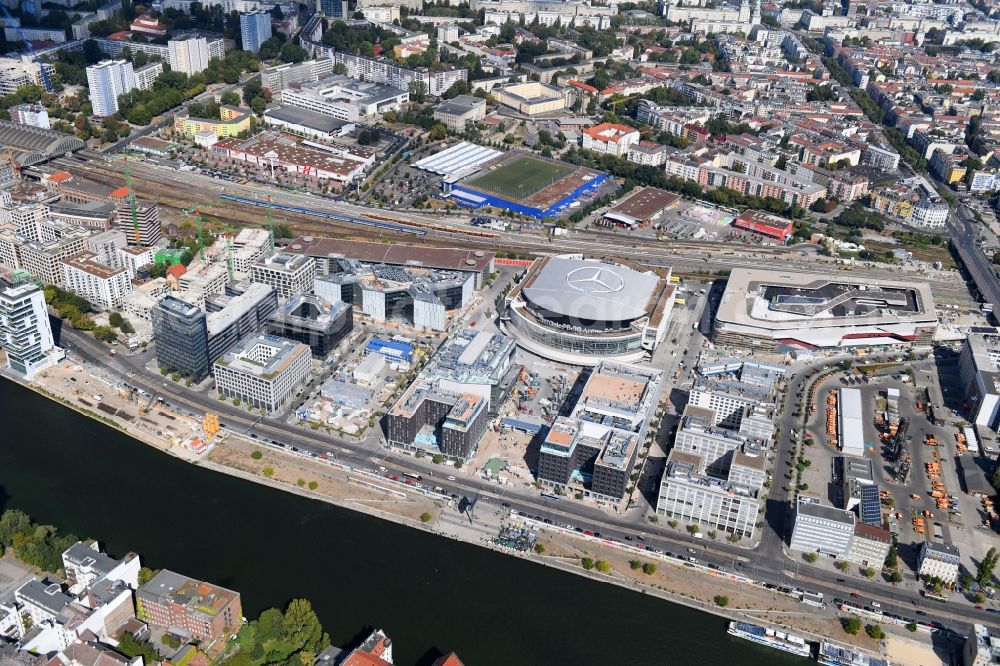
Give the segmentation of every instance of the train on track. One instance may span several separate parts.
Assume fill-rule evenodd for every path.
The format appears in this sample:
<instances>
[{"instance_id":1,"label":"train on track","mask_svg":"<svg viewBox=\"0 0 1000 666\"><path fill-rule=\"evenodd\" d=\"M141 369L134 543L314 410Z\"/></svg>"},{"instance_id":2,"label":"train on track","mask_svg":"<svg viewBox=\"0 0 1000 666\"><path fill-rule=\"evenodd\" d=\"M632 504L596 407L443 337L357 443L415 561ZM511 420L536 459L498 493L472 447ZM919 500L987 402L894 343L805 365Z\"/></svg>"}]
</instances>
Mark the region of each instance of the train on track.
<instances>
[{"instance_id":1,"label":"train on track","mask_svg":"<svg viewBox=\"0 0 1000 666\"><path fill-rule=\"evenodd\" d=\"M410 234L423 237L427 233L424 229L405 226L400 224L351 216L277 203L262 201L250 198L227 194L221 194L219 199L254 206L261 207L324 218L342 222L366 226L384 230Z\"/></svg>"}]
</instances>

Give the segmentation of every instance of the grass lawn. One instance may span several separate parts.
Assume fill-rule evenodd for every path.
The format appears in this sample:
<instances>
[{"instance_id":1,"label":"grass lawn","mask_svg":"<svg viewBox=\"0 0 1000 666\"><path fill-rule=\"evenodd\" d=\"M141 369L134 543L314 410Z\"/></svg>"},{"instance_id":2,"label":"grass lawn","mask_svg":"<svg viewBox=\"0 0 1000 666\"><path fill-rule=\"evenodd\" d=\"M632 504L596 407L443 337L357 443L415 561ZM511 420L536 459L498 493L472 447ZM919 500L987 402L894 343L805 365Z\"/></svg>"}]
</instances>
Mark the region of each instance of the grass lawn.
<instances>
[{"instance_id":1,"label":"grass lawn","mask_svg":"<svg viewBox=\"0 0 1000 666\"><path fill-rule=\"evenodd\" d=\"M468 182L471 186L517 201L525 199L547 186L573 172L577 167L552 163L528 157L520 157Z\"/></svg>"}]
</instances>

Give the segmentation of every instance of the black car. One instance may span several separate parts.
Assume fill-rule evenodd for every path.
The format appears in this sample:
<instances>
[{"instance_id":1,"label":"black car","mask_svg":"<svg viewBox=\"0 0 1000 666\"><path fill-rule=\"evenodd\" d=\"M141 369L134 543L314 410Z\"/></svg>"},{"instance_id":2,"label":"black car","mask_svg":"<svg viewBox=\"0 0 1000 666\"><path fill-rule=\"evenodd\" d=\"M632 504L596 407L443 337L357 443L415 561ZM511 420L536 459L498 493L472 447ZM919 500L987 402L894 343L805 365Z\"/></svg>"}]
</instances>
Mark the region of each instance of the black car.
<instances>
[{"instance_id":1,"label":"black car","mask_svg":"<svg viewBox=\"0 0 1000 666\"><path fill-rule=\"evenodd\" d=\"M922 616L926 616L927 614L927 613L921 610L915 610L916 614Z\"/></svg>"},{"instance_id":2,"label":"black car","mask_svg":"<svg viewBox=\"0 0 1000 666\"><path fill-rule=\"evenodd\" d=\"M506 502L503 502L502 505L503 508L509 508L510 506L510 504Z\"/></svg>"}]
</instances>

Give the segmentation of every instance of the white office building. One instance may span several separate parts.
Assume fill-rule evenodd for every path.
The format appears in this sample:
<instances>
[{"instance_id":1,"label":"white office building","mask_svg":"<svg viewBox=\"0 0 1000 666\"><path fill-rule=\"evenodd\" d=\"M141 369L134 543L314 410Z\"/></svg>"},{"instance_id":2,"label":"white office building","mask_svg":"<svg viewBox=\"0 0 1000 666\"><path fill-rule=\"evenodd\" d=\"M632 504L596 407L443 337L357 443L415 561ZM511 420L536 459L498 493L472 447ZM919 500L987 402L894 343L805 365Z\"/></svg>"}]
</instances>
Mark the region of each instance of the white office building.
<instances>
[{"instance_id":1,"label":"white office building","mask_svg":"<svg viewBox=\"0 0 1000 666\"><path fill-rule=\"evenodd\" d=\"M86 71L91 102L93 106L93 114L98 117L104 117L112 115L118 111L118 97L136 88L136 82L132 64L125 60L104 60L95 65L87 67Z\"/></svg>"},{"instance_id":2,"label":"white office building","mask_svg":"<svg viewBox=\"0 0 1000 666\"><path fill-rule=\"evenodd\" d=\"M959 551L954 545L946 543L924 542L921 547L918 557L917 573L921 578L925 576L939 579L946 583L955 583L958 579L961 560Z\"/></svg>"},{"instance_id":3,"label":"white office building","mask_svg":"<svg viewBox=\"0 0 1000 666\"><path fill-rule=\"evenodd\" d=\"M270 414L279 410L288 403L298 385L309 376L311 369L311 352L307 345L278 337L262 335L242 343L215 362L213 371L219 395L228 399L237 399L249 407L262 410Z\"/></svg>"},{"instance_id":4,"label":"white office building","mask_svg":"<svg viewBox=\"0 0 1000 666\"><path fill-rule=\"evenodd\" d=\"M0 292L0 347L4 349L6 366L30 379L38 372L58 363L65 355L62 349L55 346L47 311L44 293L32 283L25 283L20 285L3 288Z\"/></svg>"},{"instance_id":5,"label":"white office building","mask_svg":"<svg viewBox=\"0 0 1000 666\"><path fill-rule=\"evenodd\" d=\"M251 278L253 282L269 285L273 288L281 300L286 300L299 294L312 292L314 284L316 268L314 258L303 255L297 255L279 252L251 266Z\"/></svg>"},{"instance_id":6,"label":"white office building","mask_svg":"<svg viewBox=\"0 0 1000 666\"><path fill-rule=\"evenodd\" d=\"M855 530L855 513L820 504L818 499L800 497L796 507L795 521L790 544L792 550L823 553L840 557L846 556L850 549Z\"/></svg>"},{"instance_id":7,"label":"white office building","mask_svg":"<svg viewBox=\"0 0 1000 666\"><path fill-rule=\"evenodd\" d=\"M753 537L757 520L759 507L758 490L733 482L729 479L707 474L703 456L673 450L669 456L665 473L661 481L656 507L657 515L698 525L700 529L718 530L748 538Z\"/></svg>"},{"instance_id":8,"label":"white office building","mask_svg":"<svg viewBox=\"0 0 1000 666\"><path fill-rule=\"evenodd\" d=\"M395 111L401 109L410 100L408 91L383 84L355 80L345 76L335 75L316 82L299 84L281 91L281 101L283 105L314 112L347 122L354 122L363 117L377 117L388 111Z\"/></svg>"}]
</instances>

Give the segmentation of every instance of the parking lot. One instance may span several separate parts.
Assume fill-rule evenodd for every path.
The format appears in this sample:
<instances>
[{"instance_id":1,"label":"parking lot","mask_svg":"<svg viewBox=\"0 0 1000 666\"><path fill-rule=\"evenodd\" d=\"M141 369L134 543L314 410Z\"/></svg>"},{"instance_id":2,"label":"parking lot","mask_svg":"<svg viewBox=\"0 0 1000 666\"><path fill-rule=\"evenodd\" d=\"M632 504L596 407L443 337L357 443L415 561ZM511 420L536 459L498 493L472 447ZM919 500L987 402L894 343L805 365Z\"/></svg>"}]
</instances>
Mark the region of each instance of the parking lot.
<instances>
[{"instance_id":1,"label":"parking lot","mask_svg":"<svg viewBox=\"0 0 1000 666\"><path fill-rule=\"evenodd\" d=\"M833 374L819 385L816 394L816 410L809 419L807 431L815 443L805 448L805 458L810 462L800 478L807 494L816 495L836 506L843 506L842 487L836 476L835 458L842 455L837 445L837 435L827 435L827 407L839 408L839 388L858 388L862 399L865 458L872 462L876 483L889 494L882 496L883 518L897 538L899 555L906 565L904 577L913 580L920 546L926 540L953 544L959 549L965 571L974 574L979 561L991 546L1000 545L1000 539L993 530L983 526L984 510L979 497L970 494L961 468L975 466L980 452L973 450L958 454L960 426L964 424L958 415L932 400L939 395L937 369L933 361L916 361L863 375L856 367L849 372ZM889 389L899 390L898 411L902 443L900 461L896 457L888 422L879 422L887 413ZM928 394L934 411L934 422L927 415ZM830 396L836 396L837 404L828 406Z\"/></svg>"}]
</instances>

